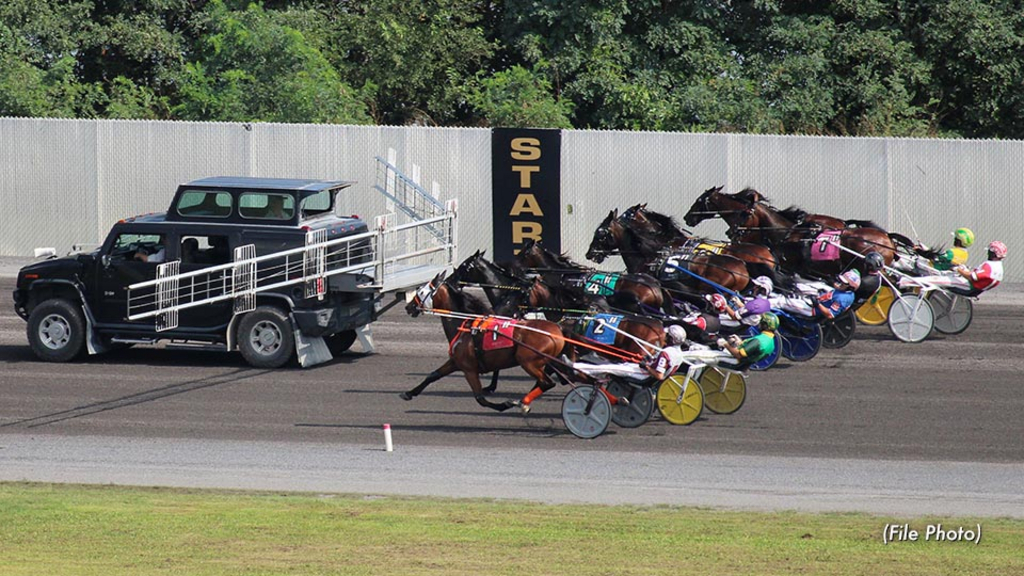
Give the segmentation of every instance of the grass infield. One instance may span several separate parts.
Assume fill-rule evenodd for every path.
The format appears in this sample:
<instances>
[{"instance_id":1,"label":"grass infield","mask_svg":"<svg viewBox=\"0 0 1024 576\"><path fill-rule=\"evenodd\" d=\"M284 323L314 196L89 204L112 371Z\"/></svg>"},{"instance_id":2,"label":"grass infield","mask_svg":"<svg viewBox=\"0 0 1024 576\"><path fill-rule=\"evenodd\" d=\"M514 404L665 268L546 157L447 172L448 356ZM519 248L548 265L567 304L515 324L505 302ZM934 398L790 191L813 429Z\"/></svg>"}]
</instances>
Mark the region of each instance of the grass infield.
<instances>
[{"instance_id":1,"label":"grass infield","mask_svg":"<svg viewBox=\"0 0 1024 576\"><path fill-rule=\"evenodd\" d=\"M711 574L715 576L764 574L979 575L1024 574L1024 521L1003 519L888 518L857 514L751 513L690 508L563 505L554 506L510 501L461 500L36 484L0 482L0 575L219 575L223 574L468 575L494 574L651 575ZM925 525L941 522L944 529L982 525L982 542L923 542ZM907 523L921 532L922 541L882 544L883 527L889 523Z\"/></svg>"}]
</instances>

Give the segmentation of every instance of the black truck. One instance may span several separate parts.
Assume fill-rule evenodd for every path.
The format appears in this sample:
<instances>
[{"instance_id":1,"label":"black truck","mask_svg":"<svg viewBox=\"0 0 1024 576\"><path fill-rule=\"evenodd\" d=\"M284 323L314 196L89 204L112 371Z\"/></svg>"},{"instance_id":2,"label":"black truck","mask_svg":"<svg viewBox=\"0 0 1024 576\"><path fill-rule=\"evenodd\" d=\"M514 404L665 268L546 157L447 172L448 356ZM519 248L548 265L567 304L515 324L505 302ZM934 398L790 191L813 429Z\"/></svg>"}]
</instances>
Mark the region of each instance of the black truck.
<instances>
[{"instance_id":1,"label":"black truck","mask_svg":"<svg viewBox=\"0 0 1024 576\"><path fill-rule=\"evenodd\" d=\"M357 330L373 321L381 311L379 285L372 276L375 256L373 234L358 216L340 217L335 214L336 195L354 182L234 177L213 177L180 184L168 211L127 218L116 223L101 246L94 251L36 262L19 270L14 298L15 310L27 323L27 338L34 353L44 361L65 362L87 353L165 340L218 344L238 350L250 365L265 368L279 367L298 355L302 366L319 363L348 349L357 338Z\"/></svg>"}]
</instances>

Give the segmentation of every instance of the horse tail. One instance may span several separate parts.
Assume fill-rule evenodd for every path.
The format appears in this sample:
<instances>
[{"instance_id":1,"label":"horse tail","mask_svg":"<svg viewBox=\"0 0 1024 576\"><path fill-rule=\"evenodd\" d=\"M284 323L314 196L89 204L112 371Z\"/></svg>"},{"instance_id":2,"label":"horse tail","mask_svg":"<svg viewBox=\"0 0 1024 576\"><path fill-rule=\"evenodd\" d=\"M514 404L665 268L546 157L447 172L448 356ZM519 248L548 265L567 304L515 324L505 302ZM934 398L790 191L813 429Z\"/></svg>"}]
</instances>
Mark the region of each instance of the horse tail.
<instances>
[{"instance_id":1,"label":"horse tail","mask_svg":"<svg viewBox=\"0 0 1024 576\"><path fill-rule=\"evenodd\" d=\"M912 241L909 237L895 232L891 232L888 234L890 238L896 245L905 247L912 250L916 246L916 242Z\"/></svg>"}]
</instances>

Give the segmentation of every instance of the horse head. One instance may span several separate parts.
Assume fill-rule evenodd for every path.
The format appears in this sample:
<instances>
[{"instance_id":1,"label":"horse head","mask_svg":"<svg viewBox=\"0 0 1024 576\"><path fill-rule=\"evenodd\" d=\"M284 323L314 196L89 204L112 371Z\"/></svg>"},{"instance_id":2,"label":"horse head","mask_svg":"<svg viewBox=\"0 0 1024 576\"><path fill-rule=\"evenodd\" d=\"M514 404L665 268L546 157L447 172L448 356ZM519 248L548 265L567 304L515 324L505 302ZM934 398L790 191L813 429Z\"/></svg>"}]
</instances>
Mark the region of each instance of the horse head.
<instances>
[{"instance_id":1,"label":"horse head","mask_svg":"<svg viewBox=\"0 0 1024 576\"><path fill-rule=\"evenodd\" d=\"M417 317L423 309L432 309L435 305L435 297L441 288L445 285L446 271L442 270L439 274L415 291L405 307L407 313L413 317Z\"/></svg>"},{"instance_id":2,"label":"horse head","mask_svg":"<svg viewBox=\"0 0 1024 576\"><path fill-rule=\"evenodd\" d=\"M684 217L684 221L687 226L695 226L705 220L712 218L722 209L719 204L724 195L720 193L724 186L710 188L701 194L686 213Z\"/></svg>"},{"instance_id":3,"label":"horse head","mask_svg":"<svg viewBox=\"0 0 1024 576\"><path fill-rule=\"evenodd\" d=\"M597 263L601 263L619 247L619 239L616 235L621 236L621 224L618 223L618 210L616 209L611 211L595 231L592 241L586 254L586 258Z\"/></svg>"}]
</instances>

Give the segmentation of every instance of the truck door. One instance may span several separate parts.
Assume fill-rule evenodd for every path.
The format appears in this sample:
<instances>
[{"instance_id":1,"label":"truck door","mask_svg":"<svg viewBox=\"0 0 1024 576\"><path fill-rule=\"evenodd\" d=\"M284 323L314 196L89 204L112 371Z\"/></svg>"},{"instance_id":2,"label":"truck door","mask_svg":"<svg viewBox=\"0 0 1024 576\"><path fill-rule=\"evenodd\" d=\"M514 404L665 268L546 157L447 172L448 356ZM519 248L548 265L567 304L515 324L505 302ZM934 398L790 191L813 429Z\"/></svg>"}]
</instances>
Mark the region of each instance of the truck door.
<instances>
[{"instance_id":1,"label":"truck door","mask_svg":"<svg viewBox=\"0 0 1024 576\"><path fill-rule=\"evenodd\" d=\"M209 233L205 231L193 231L183 230L180 235L178 250L181 259L180 272L185 273L197 271L232 262L231 242L228 234ZM179 329L196 332L216 331L227 326L232 316L233 302L229 299L181 310L179 314ZM184 279L179 283L179 294L183 301L191 300L196 301L222 294L225 286L230 286L232 271L227 269L198 275Z\"/></svg>"},{"instance_id":2,"label":"truck door","mask_svg":"<svg viewBox=\"0 0 1024 576\"><path fill-rule=\"evenodd\" d=\"M153 325L153 319L145 319L132 322L128 322L128 286L140 282L155 279L157 265L165 261L168 255L167 250L166 235L146 232L121 232L108 249L105 255L107 261L101 265L97 275L98 288L95 292L94 312L99 323L106 324L130 324L144 327Z\"/></svg>"}]
</instances>

